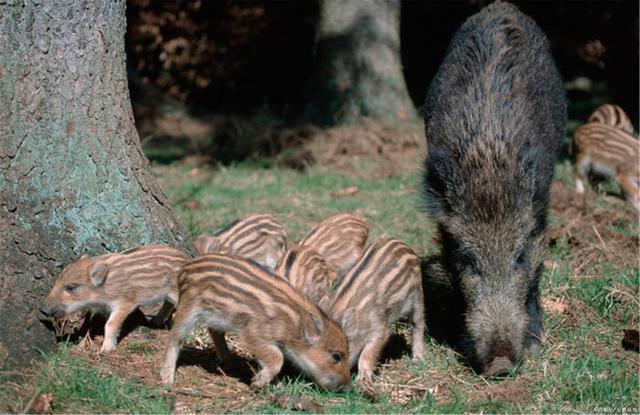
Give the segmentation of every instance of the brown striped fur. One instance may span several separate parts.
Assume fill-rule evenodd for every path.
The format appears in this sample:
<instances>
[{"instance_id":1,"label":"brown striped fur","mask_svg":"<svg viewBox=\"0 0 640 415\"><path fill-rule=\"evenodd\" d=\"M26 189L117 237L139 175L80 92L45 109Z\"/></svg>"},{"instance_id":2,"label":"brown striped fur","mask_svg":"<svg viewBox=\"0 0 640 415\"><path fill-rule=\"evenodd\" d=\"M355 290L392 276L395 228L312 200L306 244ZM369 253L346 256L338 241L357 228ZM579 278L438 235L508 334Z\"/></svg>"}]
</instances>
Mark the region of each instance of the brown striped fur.
<instances>
[{"instance_id":1,"label":"brown striped fur","mask_svg":"<svg viewBox=\"0 0 640 415\"><path fill-rule=\"evenodd\" d=\"M632 122L622 108L614 104L603 104L596 109L590 116L587 123L592 123L594 122L601 123L623 130L633 135L634 131Z\"/></svg>"},{"instance_id":2,"label":"brown striped fur","mask_svg":"<svg viewBox=\"0 0 640 415\"><path fill-rule=\"evenodd\" d=\"M336 272L333 266L329 265L325 258L321 255L313 248L308 246L304 245L292 248L287 251L276 268L276 273L286 279L292 286L296 288L310 299L315 305L319 302L321 298L328 294L330 285L336 278Z\"/></svg>"},{"instance_id":3,"label":"brown striped fur","mask_svg":"<svg viewBox=\"0 0 640 415\"><path fill-rule=\"evenodd\" d=\"M381 352L390 335L391 326L398 320L408 316L412 323L412 353L414 362L422 358L424 353L424 334L425 322L423 292L421 278L420 260L410 247L396 239L386 238L371 245L351 270L338 284L330 298L324 298L319 306L328 311L329 315L341 325L349 341L349 365L353 366L358 363L358 382L365 392L371 392L370 384L374 368Z\"/></svg>"},{"instance_id":4,"label":"brown striped fur","mask_svg":"<svg viewBox=\"0 0 640 415\"><path fill-rule=\"evenodd\" d=\"M344 275L349 270L362 254L368 235L368 226L366 221L352 214L346 213L342 213L327 218L310 231L299 244L312 247L330 263L336 268L338 278Z\"/></svg>"},{"instance_id":5,"label":"brown striped fur","mask_svg":"<svg viewBox=\"0 0 640 415\"><path fill-rule=\"evenodd\" d=\"M105 328L105 334L101 352L109 352L115 349L119 332L126 317L139 306L153 304L163 300L164 305L153 321L158 325L167 320L178 302L178 289L177 278L182 266L188 262L188 257L179 250L167 246L153 245L95 257L84 256L66 267L61 273L47 297L41 309L44 314L58 318L79 311L103 312L109 315Z\"/></svg>"},{"instance_id":6,"label":"brown striped fur","mask_svg":"<svg viewBox=\"0 0 640 415\"><path fill-rule=\"evenodd\" d=\"M640 141L633 135L621 130L602 123L588 123L575 130L573 143L576 154L576 168L575 172L576 190L579 194L584 192L583 180L587 179L588 173L591 171L598 174L614 178L622 189L626 197L636 209L640 211Z\"/></svg>"},{"instance_id":7,"label":"brown striped fur","mask_svg":"<svg viewBox=\"0 0 640 415\"><path fill-rule=\"evenodd\" d=\"M180 303L175 314L161 373L162 383L169 384L174 382L175 370L181 342L199 320L204 320L214 341L217 355L223 364L230 358L224 335L225 331L236 334L241 342L259 361L261 369L252 379L252 387L261 387L269 383L282 368L284 354L304 371L312 376L318 384L328 389L337 389L349 383L348 342L340 327L286 281L253 262L237 257L212 254L197 258L185 267L179 277Z\"/></svg>"},{"instance_id":8,"label":"brown striped fur","mask_svg":"<svg viewBox=\"0 0 640 415\"><path fill-rule=\"evenodd\" d=\"M239 218L217 232L212 236L202 235L195 240L196 247L200 254L215 253L230 255L235 255L245 258L251 259L264 266L273 270L287 248L287 233L283 226L270 215L256 214Z\"/></svg>"}]
</instances>

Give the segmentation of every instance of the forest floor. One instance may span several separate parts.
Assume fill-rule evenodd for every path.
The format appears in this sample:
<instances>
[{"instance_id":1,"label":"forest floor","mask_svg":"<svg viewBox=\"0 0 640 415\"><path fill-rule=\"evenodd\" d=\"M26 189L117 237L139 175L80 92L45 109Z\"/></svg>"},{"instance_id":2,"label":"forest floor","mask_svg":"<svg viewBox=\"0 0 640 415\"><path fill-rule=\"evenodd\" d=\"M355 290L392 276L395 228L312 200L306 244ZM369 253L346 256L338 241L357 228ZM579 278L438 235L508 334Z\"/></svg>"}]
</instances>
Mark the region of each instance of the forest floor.
<instances>
[{"instance_id":1,"label":"forest floor","mask_svg":"<svg viewBox=\"0 0 640 415\"><path fill-rule=\"evenodd\" d=\"M374 403L359 394L357 387L346 393L327 393L289 367L270 386L255 392L246 385L257 364L231 339L232 348L244 364L238 373L226 375L219 369L206 331L201 328L192 333L183 350L173 390L164 390L157 379L167 332L137 325L122 339L115 353L99 355L100 335L67 344L22 375L24 381L0 385L0 412L17 412L45 408L49 403L55 413L118 412L188 413L201 412L278 413L301 410L316 413L528 413L541 412L638 413L640 354L623 348L624 329L638 329L640 315L638 255L639 233L637 213L617 195L617 185L608 181L582 198L573 191L570 161L558 162L553 188L549 237L550 248L541 285L545 335L540 358L524 362L516 372L502 381L481 378L459 360L455 352L427 337L424 363L412 364L406 325L399 324L374 377L379 399ZM285 225L292 240L297 241L314 225L331 214L345 211L361 213L370 223L370 242L388 234L409 243L420 256L434 252L433 228L420 202L420 165L424 152L421 132L408 132L398 141L391 132L372 128L362 134L346 129L332 131L308 150L315 161L292 169L275 162L249 161L223 166L203 163L201 158L188 158L168 164L153 164L153 169L182 221L192 235L214 231L242 214L270 213ZM354 134L359 136L357 147L345 145Z\"/></svg>"}]
</instances>

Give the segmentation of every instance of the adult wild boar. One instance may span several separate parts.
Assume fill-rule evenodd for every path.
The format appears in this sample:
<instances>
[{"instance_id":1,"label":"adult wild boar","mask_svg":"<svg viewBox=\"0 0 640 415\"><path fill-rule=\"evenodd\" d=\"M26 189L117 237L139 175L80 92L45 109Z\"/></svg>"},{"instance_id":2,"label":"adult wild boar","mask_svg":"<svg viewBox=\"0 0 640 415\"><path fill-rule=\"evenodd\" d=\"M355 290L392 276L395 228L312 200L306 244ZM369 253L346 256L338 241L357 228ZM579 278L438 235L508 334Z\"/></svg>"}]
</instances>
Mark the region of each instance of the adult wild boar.
<instances>
[{"instance_id":1,"label":"adult wild boar","mask_svg":"<svg viewBox=\"0 0 640 415\"><path fill-rule=\"evenodd\" d=\"M429 88L426 100L425 119L428 148L424 175L425 197L428 210L437 224L441 245L440 256L425 263L424 278L428 322L432 333L450 335L476 370L487 375L499 375L510 371L524 355L538 352L541 332L539 296L539 279L543 270L544 238L550 189L556 157L562 142L566 123L566 103L560 75L551 56L546 38L537 24L511 4L495 2L467 20L453 37L446 56ZM451 330L451 321L460 323L455 332Z\"/></svg>"}]
</instances>

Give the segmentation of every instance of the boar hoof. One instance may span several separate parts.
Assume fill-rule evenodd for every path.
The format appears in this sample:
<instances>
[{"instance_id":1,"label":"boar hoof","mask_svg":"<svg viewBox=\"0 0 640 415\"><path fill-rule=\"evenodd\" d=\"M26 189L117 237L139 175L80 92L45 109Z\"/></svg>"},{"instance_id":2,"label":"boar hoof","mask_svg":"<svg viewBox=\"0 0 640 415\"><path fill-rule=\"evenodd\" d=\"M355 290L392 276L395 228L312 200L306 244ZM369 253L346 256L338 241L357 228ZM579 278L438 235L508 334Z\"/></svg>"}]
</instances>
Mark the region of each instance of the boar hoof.
<instances>
[{"instance_id":1,"label":"boar hoof","mask_svg":"<svg viewBox=\"0 0 640 415\"><path fill-rule=\"evenodd\" d=\"M507 357L499 356L494 358L489 366L485 372L484 375L488 377L500 377L508 375L510 371L514 368L514 364Z\"/></svg>"},{"instance_id":2,"label":"boar hoof","mask_svg":"<svg viewBox=\"0 0 640 415\"><path fill-rule=\"evenodd\" d=\"M524 352L525 357L529 358L530 359L535 359L539 357L540 355L540 346L539 342L533 342L531 343L525 347Z\"/></svg>"}]
</instances>

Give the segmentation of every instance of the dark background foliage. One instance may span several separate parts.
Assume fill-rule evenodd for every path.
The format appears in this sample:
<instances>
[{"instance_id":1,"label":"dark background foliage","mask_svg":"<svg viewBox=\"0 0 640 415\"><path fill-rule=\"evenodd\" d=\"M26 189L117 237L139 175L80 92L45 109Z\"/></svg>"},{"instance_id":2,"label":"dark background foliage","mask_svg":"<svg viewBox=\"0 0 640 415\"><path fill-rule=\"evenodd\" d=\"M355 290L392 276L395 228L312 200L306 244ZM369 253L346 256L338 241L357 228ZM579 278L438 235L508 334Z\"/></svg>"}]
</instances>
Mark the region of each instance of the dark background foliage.
<instances>
[{"instance_id":1,"label":"dark background foliage","mask_svg":"<svg viewBox=\"0 0 640 415\"><path fill-rule=\"evenodd\" d=\"M317 1L203 1L197 0L169 1L130 0L128 6L127 50L130 74L141 85L153 88L188 105L191 111L246 112L265 105L287 111L304 105L313 64L315 31L319 10ZM595 105L603 101L615 101L628 112L637 126L638 116L638 1L563 1L553 2L515 1L521 10L535 19L549 37L553 54L568 85L571 118L584 119ZM406 1L402 2L401 38L402 62L409 93L417 107L421 105L429 82L445 53L450 37L461 23L488 2L481 0L451 1ZM133 87L134 104L140 89ZM577 77L583 81L572 85Z\"/></svg>"}]
</instances>

